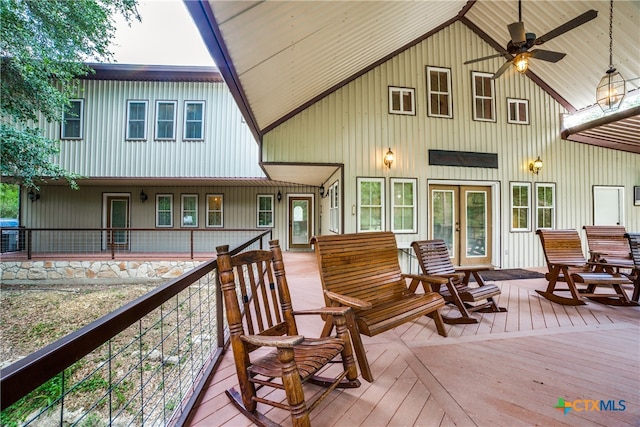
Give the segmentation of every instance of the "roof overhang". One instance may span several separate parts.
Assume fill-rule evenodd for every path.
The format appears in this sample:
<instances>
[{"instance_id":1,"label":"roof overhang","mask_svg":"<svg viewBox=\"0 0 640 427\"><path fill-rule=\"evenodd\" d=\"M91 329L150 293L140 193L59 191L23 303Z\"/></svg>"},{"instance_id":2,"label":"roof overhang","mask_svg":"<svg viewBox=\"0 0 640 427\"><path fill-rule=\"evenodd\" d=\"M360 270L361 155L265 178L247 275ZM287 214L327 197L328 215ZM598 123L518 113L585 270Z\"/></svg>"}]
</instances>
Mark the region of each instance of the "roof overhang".
<instances>
[{"instance_id":1,"label":"roof overhang","mask_svg":"<svg viewBox=\"0 0 640 427\"><path fill-rule=\"evenodd\" d=\"M640 106L636 106L620 112L615 113L569 128L563 130L561 134L563 139L619 150L640 154Z\"/></svg>"}]
</instances>

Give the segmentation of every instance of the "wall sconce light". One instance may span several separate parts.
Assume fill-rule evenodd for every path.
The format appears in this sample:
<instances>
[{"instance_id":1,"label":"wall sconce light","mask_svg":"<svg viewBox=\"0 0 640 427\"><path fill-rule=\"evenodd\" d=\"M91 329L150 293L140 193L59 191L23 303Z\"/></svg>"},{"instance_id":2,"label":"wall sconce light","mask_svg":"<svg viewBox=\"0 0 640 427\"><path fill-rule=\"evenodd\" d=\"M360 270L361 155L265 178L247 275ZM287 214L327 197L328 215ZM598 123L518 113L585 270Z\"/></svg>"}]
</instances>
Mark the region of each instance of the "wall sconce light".
<instances>
[{"instance_id":1,"label":"wall sconce light","mask_svg":"<svg viewBox=\"0 0 640 427\"><path fill-rule=\"evenodd\" d=\"M390 168L392 164L395 159L394 155L389 146L389 148L387 152L384 157L384 163L387 168Z\"/></svg>"},{"instance_id":2,"label":"wall sconce light","mask_svg":"<svg viewBox=\"0 0 640 427\"><path fill-rule=\"evenodd\" d=\"M27 195L27 196L32 203L40 199L40 194L33 191L33 189L31 189Z\"/></svg>"},{"instance_id":3,"label":"wall sconce light","mask_svg":"<svg viewBox=\"0 0 640 427\"><path fill-rule=\"evenodd\" d=\"M148 199L148 195L142 190L141 189L140 196L140 200L143 204Z\"/></svg>"},{"instance_id":4,"label":"wall sconce light","mask_svg":"<svg viewBox=\"0 0 640 427\"><path fill-rule=\"evenodd\" d=\"M536 160L532 163L529 164L529 170L533 173L537 175L539 174L539 172L542 168L543 164L541 158L540 160L540 156L538 156Z\"/></svg>"},{"instance_id":5,"label":"wall sconce light","mask_svg":"<svg viewBox=\"0 0 640 427\"><path fill-rule=\"evenodd\" d=\"M325 190L324 185L321 185L319 188L319 194L321 198L324 198Z\"/></svg>"},{"instance_id":6,"label":"wall sconce light","mask_svg":"<svg viewBox=\"0 0 640 427\"><path fill-rule=\"evenodd\" d=\"M279 201L280 203L282 199L282 195L280 191L278 191L277 196L278 203Z\"/></svg>"}]
</instances>

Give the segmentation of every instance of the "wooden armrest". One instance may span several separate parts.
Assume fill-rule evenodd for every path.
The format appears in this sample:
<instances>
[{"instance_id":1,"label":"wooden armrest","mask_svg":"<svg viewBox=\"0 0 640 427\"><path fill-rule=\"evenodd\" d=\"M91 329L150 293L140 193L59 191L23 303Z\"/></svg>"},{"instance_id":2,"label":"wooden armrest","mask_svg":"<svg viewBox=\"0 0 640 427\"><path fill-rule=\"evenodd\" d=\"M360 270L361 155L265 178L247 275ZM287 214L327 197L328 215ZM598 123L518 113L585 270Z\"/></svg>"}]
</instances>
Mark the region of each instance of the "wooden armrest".
<instances>
[{"instance_id":1,"label":"wooden armrest","mask_svg":"<svg viewBox=\"0 0 640 427\"><path fill-rule=\"evenodd\" d=\"M617 262L614 260L610 262L604 259L602 261L598 262L589 262L589 265L596 267L611 268L633 268L633 264L630 260L629 263L620 262L620 261Z\"/></svg>"},{"instance_id":2,"label":"wooden armrest","mask_svg":"<svg viewBox=\"0 0 640 427\"><path fill-rule=\"evenodd\" d=\"M407 278L414 279L421 281L424 281L430 283L442 284L446 284L450 281L446 277L446 275L439 276L423 275L406 274L402 274L403 278Z\"/></svg>"},{"instance_id":3,"label":"wooden armrest","mask_svg":"<svg viewBox=\"0 0 640 427\"><path fill-rule=\"evenodd\" d=\"M357 309L364 310L372 308L372 304L363 300L353 297L342 295L331 291L325 290L324 292L327 297L331 300L339 303L345 306Z\"/></svg>"},{"instance_id":4,"label":"wooden armrest","mask_svg":"<svg viewBox=\"0 0 640 427\"><path fill-rule=\"evenodd\" d=\"M455 268L456 272L469 272L484 271L488 271L493 270L496 268L492 265L481 265L477 266L456 266Z\"/></svg>"},{"instance_id":5,"label":"wooden armrest","mask_svg":"<svg viewBox=\"0 0 640 427\"><path fill-rule=\"evenodd\" d=\"M598 256L603 255L607 255L610 253L606 252L593 250L589 250L589 252L590 254Z\"/></svg>"},{"instance_id":6,"label":"wooden armrest","mask_svg":"<svg viewBox=\"0 0 640 427\"><path fill-rule=\"evenodd\" d=\"M347 314L351 308L343 305L343 306L328 307L324 307L315 309L304 310L298 311L293 311L293 315L326 315L339 316L343 316Z\"/></svg>"},{"instance_id":7,"label":"wooden armrest","mask_svg":"<svg viewBox=\"0 0 640 427\"><path fill-rule=\"evenodd\" d=\"M293 348L293 346L302 343L304 340L304 336L299 335L293 336L274 336L252 335L241 335L240 338L244 341L250 344L260 347L266 346L270 347L285 348Z\"/></svg>"}]
</instances>

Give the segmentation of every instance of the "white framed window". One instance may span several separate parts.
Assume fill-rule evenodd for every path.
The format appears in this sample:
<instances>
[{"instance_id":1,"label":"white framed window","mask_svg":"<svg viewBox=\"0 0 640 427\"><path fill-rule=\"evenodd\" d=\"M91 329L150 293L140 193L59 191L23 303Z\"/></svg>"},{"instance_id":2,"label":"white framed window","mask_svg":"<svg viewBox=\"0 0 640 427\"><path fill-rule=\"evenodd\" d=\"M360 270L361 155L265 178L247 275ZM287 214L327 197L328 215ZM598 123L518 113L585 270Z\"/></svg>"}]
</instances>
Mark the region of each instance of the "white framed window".
<instances>
[{"instance_id":1,"label":"white framed window","mask_svg":"<svg viewBox=\"0 0 640 427\"><path fill-rule=\"evenodd\" d=\"M147 129L146 123L147 117L148 101L144 100L131 100L127 102L127 121L126 140L147 140L146 128Z\"/></svg>"},{"instance_id":2,"label":"white framed window","mask_svg":"<svg viewBox=\"0 0 640 427\"><path fill-rule=\"evenodd\" d=\"M531 217L531 183L527 182L510 182L511 206L511 231L514 232L531 231L530 219Z\"/></svg>"},{"instance_id":3,"label":"white framed window","mask_svg":"<svg viewBox=\"0 0 640 427\"><path fill-rule=\"evenodd\" d=\"M84 103L84 99L71 99L68 107L64 110L63 114L61 130L61 139L83 139Z\"/></svg>"},{"instance_id":4,"label":"white framed window","mask_svg":"<svg viewBox=\"0 0 640 427\"><path fill-rule=\"evenodd\" d=\"M385 182L384 178L368 178L362 177L357 179L357 232L378 231L385 231L385 207L384 203L385 197Z\"/></svg>"},{"instance_id":5,"label":"white framed window","mask_svg":"<svg viewBox=\"0 0 640 427\"><path fill-rule=\"evenodd\" d=\"M177 101L156 101L156 112L155 135L155 140L175 140L176 132L176 125Z\"/></svg>"},{"instance_id":6,"label":"white framed window","mask_svg":"<svg viewBox=\"0 0 640 427\"><path fill-rule=\"evenodd\" d=\"M339 181L335 181L329 188L330 208L330 221L329 230L336 233L340 233L340 200Z\"/></svg>"},{"instance_id":7,"label":"white framed window","mask_svg":"<svg viewBox=\"0 0 640 427\"><path fill-rule=\"evenodd\" d=\"M529 124L529 101L525 99L519 99L507 98L508 123L515 124Z\"/></svg>"},{"instance_id":8,"label":"white framed window","mask_svg":"<svg viewBox=\"0 0 640 427\"><path fill-rule=\"evenodd\" d=\"M271 194L258 194L257 197L257 228L274 228L274 196Z\"/></svg>"},{"instance_id":9,"label":"white framed window","mask_svg":"<svg viewBox=\"0 0 640 427\"><path fill-rule=\"evenodd\" d=\"M536 205L536 228L539 229L543 228L550 229L555 229L555 213L556 209L555 206L556 200L555 183L535 183Z\"/></svg>"},{"instance_id":10,"label":"white framed window","mask_svg":"<svg viewBox=\"0 0 640 427\"><path fill-rule=\"evenodd\" d=\"M206 226L209 227L223 227L223 218L224 220L223 209L224 205L223 200L223 194L208 194L207 196L206 215L207 213Z\"/></svg>"},{"instance_id":11,"label":"white framed window","mask_svg":"<svg viewBox=\"0 0 640 427\"><path fill-rule=\"evenodd\" d=\"M156 194L156 227L173 227L173 194Z\"/></svg>"},{"instance_id":12,"label":"white framed window","mask_svg":"<svg viewBox=\"0 0 640 427\"><path fill-rule=\"evenodd\" d=\"M426 66L427 84L427 98L428 104L427 113L429 117L453 118L452 103L451 78L451 69L445 68Z\"/></svg>"},{"instance_id":13,"label":"white framed window","mask_svg":"<svg viewBox=\"0 0 640 427\"><path fill-rule=\"evenodd\" d=\"M205 101L185 101L183 132L183 140L204 140L204 117Z\"/></svg>"},{"instance_id":14,"label":"white framed window","mask_svg":"<svg viewBox=\"0 0 640 427\"><path fill-rule=\"evenodd\" d=\"M198 227L198 194L182 194L181 197L181 227Z\"/></svg>"},{"instance_id":15,"label":"white framed window","mask_svg":"<svg viewBox=\"0 0 640 427\"><path fill-rule=\"evenodd\" d=\"M417 179L413 178L390 178L391 196L391 231L398 233L417 233Z\"/></svg>"},{"instance_id":16,"label":"white framed window","mask_svg":"<svg viewBox=\"0 0 640 427\"><path fill-rule=\"evenodd\" d=\"M480 72L472 72L473 113L473 119L479 121L488 121L495 122L495 82L491 78L493 74Z\"/></svg>"},{"instance_id":17,"label":"white framed window","mask_svg":"<svg viewBox=\"0 0 640 427\"><path fill-rule=\"evenodd\" d=\"M415 115L415 89L389 86L389 114Z\"/></svg>"}]
</instances>

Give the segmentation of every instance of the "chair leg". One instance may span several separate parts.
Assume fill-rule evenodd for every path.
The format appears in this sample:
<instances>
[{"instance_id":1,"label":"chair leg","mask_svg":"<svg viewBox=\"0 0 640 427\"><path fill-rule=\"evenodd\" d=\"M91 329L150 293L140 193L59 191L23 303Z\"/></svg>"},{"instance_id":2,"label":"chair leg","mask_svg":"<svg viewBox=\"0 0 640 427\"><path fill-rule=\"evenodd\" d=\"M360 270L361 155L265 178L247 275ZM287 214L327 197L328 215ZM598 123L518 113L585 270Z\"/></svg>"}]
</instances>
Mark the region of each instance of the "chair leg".
<instances>
[{"instance_id":1,"label":"chair leg","mask_svg":"<svg viewBox=\"0 0 640 427\"><path fill-rule=\"evenodd\" d=\"M357 323L356 322L354 313L350 311L345 315L346 321L346 326L349 331L355 353L362 377L369 382L373 382L373 376L368 361Z\"/></svg>"},{"instance_id":2,"label":"chair leg","mask_svg":"<svg viewBox=\"0 0 640 427\"><path fill-rule=\"evenodd\" d=\"M290 412L291 412L292 423L294 427L311 427L308 411L305 402L304 393L302 388L302 384L298 370L294 360L294 352L292 348L278 350L278 358L282 366L282 380L285 390Z\"/></svg>"},{"instance_id":3,"label":"chair leg","mask_svg":"<svg viewBox=\"0 0 640 427\"><path fill-rule=\"evenodd\" d=\"M347 381L341 381L341 384L337 387L356 387L360 385L360 383L357 379L358 375L357 369L353 353L352 341L350 337L350 334L346 325L346 319L342 317L336 318L336 329L337 337L343 340L345 343L344 347L341 353L342 359L343 367L346 372L346 377ZM353 313L351 312L351 317L353 317Z\"/></svg>"},{"instance_id":4,"label":"chair leg","mask_svg":"<svg viewBox=\"0 0 640 427\"><path fill-rule=\"evenodd\" d=\"M439 334L440 335L444 337L447 337L447 333L444 324L443 319L439 311L439 309L438 309L427 315L433 319Z\"/></svg>"}]
</instances>

